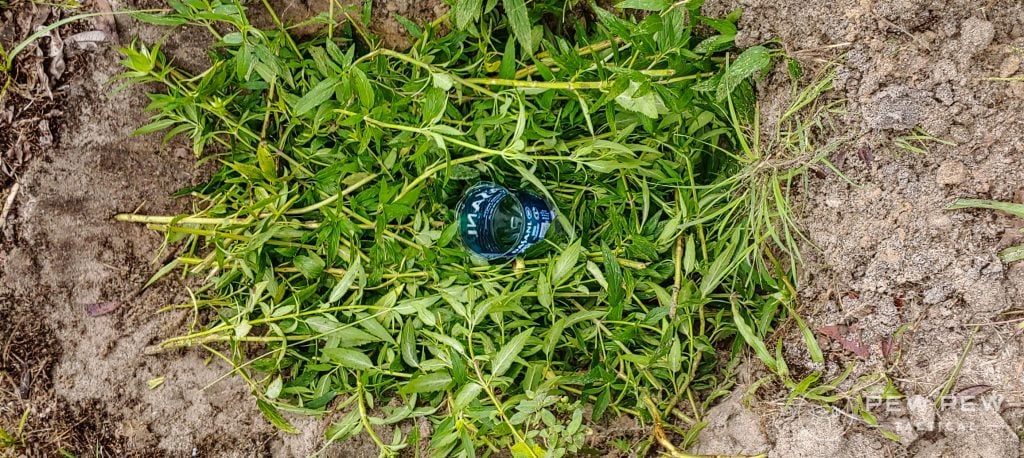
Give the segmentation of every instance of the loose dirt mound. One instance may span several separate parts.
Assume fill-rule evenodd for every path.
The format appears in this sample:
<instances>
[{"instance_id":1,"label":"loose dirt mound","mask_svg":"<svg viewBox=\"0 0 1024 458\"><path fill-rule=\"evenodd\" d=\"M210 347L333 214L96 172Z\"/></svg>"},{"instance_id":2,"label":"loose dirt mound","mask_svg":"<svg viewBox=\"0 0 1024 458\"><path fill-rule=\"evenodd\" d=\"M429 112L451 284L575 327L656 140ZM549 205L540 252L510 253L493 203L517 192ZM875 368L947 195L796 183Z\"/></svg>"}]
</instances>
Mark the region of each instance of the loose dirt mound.
<instances>
[{"instance_id":1,"label":"loose dirt mound","mask_svg":"<svg viewBox=\"0 0 1024 458\"><path fill-rule=\"evenodd\" d=\"M1022 222L992 212L943 210L958 196L1021 201L1024 181L1024 82L986 81L987 77L1019 77L1024 39L1024 12L1018 2L849 1L819 5L793 0L749 0L708 6L724 10L743 6L742 37L746 45L776 38L810 70L838 61L837 93L847 99L845 114L836 114L836 135L852 138L831 158L846 177L825 173L800 189L800 206L808 240L802 285L803 314L819 335L827 356L824 367L811 366L797 334L787 339L788 360L797 376L821 369L827 379L856 364L843 390L882 374L912 400L870 408L882 427L898 436L891 441L856 415L854 406L840 404L843 414L798 400L784 407L787 391L766 384L751 397L742 396L759 375L757 363L751 363L736 396L710 414L701 453L761 453L783 456L955 456L969 451L980 456L1013 456L1021 450L1018 435L1024 431L1022 343L1016 327L1024 294L1024 266L1001 264L994 253L1019 240ZM110 79L119 72L116 53L104 47L78 55L59 80L61 121L49 122L52 144L37 142L15 176L20 187L0 239L0 427L10 432L28 408L27 440L37 455L52 455L61 448L83 455L149 456L306 455L321 443L325 422L312 419L296 422L303 435L279 435L261 418L243 383L232 377L217 382L228 368L199 350L145 357L145 346L189 327L193 320L188 310L156 314L165 305L187 301L185 286L170 281L140 293L141 286L163 258L160 237L144 228L112 223L110 216L143 203L146 214L183 211L188 202L168 197L173 191L201 180L192 155L179 145L161 145L158 137L132 137L131 131L143 123L144 96L136 89L111 94ZM789 98L790 82L782 69L762 82L759 95L768 125ZM178 31L170 34L165 48L184 66L202 66L204 44L191 38L202 34ZM993 408L933 408L933 404L968 348L948 393L1002 401ZM437 2L375 2L378 15L395 11L421 20L442 12ZM156 41L168 32L118 19L121 36ZM374 451L357 442L331 451L359 456ZM0 132L6 164L11 164L13 130ZM85 311L90 304L109 303L112 312L94 318ZM10 15L0 19L0 38L10 44ZM15 178L2 178L1 205ZM38 118L23 132L40 138ZM299 15L318 11L315 2L305 5ZM40 112L13 111L21 119ZM13 96L7 106L27 104ZM952 144L922 140L928 135Z\"/></svg>"}]
</instances>

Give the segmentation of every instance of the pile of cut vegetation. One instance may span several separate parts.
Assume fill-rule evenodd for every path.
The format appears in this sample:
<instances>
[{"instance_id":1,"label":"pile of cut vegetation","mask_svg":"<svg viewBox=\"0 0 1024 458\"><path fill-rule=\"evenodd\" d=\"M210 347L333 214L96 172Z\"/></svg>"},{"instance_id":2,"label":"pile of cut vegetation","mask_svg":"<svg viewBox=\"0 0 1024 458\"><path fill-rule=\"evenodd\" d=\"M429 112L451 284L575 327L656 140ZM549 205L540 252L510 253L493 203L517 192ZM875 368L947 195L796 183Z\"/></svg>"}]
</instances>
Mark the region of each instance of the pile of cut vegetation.
<instances>
[{"instance_id":1,"label":"pile of cut vegetation","mask_svg":"<svg viewBox=\"0 0 1024 458\"><path fill-rule=\"evenodd\" d=\"M194 310L198 327L154 349L201 346L227 362L248 383L265 418L285 431L296 431L282 413L333 416L326 444L366 433L386 455L427 441L433 456L470 456L505 451L517 456L557 456L586 452L589 427L612 415L630 415L653 431L638 450L657 445L670 453L692 444L707 408L730 387L730 369L747 345L777 374L787 370L764 341L780 318L793 317L792 269L798 258L787 198L790 181L804 170L803 162L769 157L760 146L751 77L768 70L778 53L760 45L740 52L733 48L738 12L720 20L700 15L701 1L625 0L617 11L553 0L457 0L448 15L429 25L405 23L415 43L404 52L382 48L360 19L332 9L314 19L326 27L319 37L298 42L266 5L277 29L254 28L240 3L215 0L170 0L166 15L137 14L144 21L170 26L199 25L215 37L210 68L193 75L172 66L157 45L136 44L124 50L127 81L162 85L151 97L152 122L138 131L190 136L198 158L221 166L207 183L180 192L194 201L194 215L119 215L166 233L167 245L179 253L152 280L174 273L200 279L184 308ZM470 254L460 243L454 210L465 189L484 180L544 196L557 211L556 222L545 239L514 260L487 262ZM429 421L430 437L400 425L416 418ZM811 336L811 355L821 357Z\"/></svg>"}]
</instances>

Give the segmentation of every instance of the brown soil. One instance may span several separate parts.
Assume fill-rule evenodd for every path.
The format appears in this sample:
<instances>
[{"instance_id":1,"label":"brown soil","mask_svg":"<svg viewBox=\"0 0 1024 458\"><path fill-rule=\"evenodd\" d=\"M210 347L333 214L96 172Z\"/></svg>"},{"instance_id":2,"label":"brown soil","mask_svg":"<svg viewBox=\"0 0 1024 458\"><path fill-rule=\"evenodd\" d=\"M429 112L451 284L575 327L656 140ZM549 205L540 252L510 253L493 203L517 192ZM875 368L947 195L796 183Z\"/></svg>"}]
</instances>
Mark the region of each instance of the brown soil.
<instances>
[{"instance_id":1,"label":"brown soil","mask_svg":"<svg viewBox=\"0 0 1024 458\"><path fill-rule=\"evenodd\" d=\"M851 405L837 404L838 411L798 399L786 404L787 390L766 384L750 396L747 390L763 373L756 362L748 364L735 394L711 412L697 452L794 456L1017 456L1024 427L1022 344L1017 326L1024 294L1024 266L1002 264L994 253L1020 240L1021 221L993 212L943 210L958 197L1024 200L1024 83L987 81L990 76L1021 76L1024 14L1018 1L846 1L818 4L793 0L709 1L718 12L743 6L742 45L776 39L811 72L830 61L839 63L836 96L847 99L845 114L836 114L836 136L853 138L831 158L850 182L834 174L813 178L799 192L798 203L807 238L801 282L802 313L814 329L841 324L846 346L820 334L827 363L812 366L797 333L787 335L787 360L797 376L820 370L827 379L856 364L843 389L884 374L908 398L890 408L872 407L882 427L900 438L892 441L864 422ZM202 180L190 152L180 144L162 145L158 136L136 137L130 133L144 122L145 97L139 87L113 93L111 79L119 72L118 55L103 43L97 49L65 50L66 67L60 78L32 79L29 75L51 65L44 39L37 55L20 59L16 80L21 90L0 105L0 207L18 183L10 213L0 229L0 428L13 432L26 409L25 446L0 452L50 457L62 450L85 456L304 456L318 450L328 420L293 418L301 435L279 434L261 418L244 382L226 375L228 367L198 350L146 356L143 348L192 325L189 312L155 313L161 306L186 301L185 286L168 280L140 293L140 288L167 254L157 233L111 221L112 214L139 208L150 214L186 211L188 202L168 197L177 189ZM420 22L444 13L439 1L375 1L373 27L392 44L401 44L401 27L390 15L397 13ZM1003 396L995 410L930 407L953 370L973 333L973 341L950 393ZM205 63L202 33L170 32L165 47L179 64L196 69ZM790 81L781 69L761 82L759 96L768 124L789 99ZM28 3L0 15L0 38L6 46L25 34L17 16L36 16ZM167 31L117 19L121 39L159 40ZM917 143L928 152L913 152L896 146L916 128L955 144ZM292 24L323 9L318 2L286 2L282 16ZM372 443L355 442L331 448L330 455L373 455ZM90 316L85 307L114 301L119 305L107 315ZM602 435L634 436L629 423L616 426ZM862 357L849 352L852 341L869 349ZM80 29L60 29L61 36L98 26L87 21Z\"/></svg>"}]
</instances>

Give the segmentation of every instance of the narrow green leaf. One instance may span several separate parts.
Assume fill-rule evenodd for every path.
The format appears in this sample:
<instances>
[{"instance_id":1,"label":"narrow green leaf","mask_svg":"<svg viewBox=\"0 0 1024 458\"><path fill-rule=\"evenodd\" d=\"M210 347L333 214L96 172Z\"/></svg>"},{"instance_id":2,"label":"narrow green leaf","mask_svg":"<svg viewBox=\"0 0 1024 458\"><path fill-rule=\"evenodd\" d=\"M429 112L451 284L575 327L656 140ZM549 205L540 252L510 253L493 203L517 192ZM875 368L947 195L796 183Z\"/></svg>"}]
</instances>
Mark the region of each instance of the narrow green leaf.
<instances>
[{"instance_id":1,"label":"narrow green leaf","mask_svg":"<svg viewBox=\"0 0 1024 458\"><path fill-rule=\"evenodd\" d=\"M960 199L945 209L950 210L974 208L997 210L1005 212L1024 219L1024 204L977 199Z\"/></svg>"},{"instance_id":2,"label":"narrow green leaf","mask_svg":"<svg viewBox=\"0 0 1024 458\"><path fill-rule=\"evenodd\" d=\"M170 262L159 269L144 285L142 289L146 289L161 278L165 276L176 268L180 265L180 261L176 258Z\"/></svg>"},{"instance_id":3,"label":"narrow green leaf","mask_svg":"<svg viewBox=\"0 0 1024 458\"><path fill-rule=\"evenodd\" d=\"M342 367L360 370L371 369L374 365L368 356L360 351L346 348L326 348L321 350L322 355Z\"/></svg>"},{"instance_id":4,"label":"narrow green leaf","mask_svg":"<svg viewBox=\"0 0 1024 458\"><path fill-rule=\"evenodd\" d=\"M743 51L736 60L731 63L723 75L716 90L716 99L721 102L725 100L741 82L752 76L756 72L765 68L771 63L771 54L769 50L762 46L754 46Z\"/></svg>"},{"instance_id":5,"label":"narrow green leaf","mask_svg":"<svg viewBox=\"0 0 1024 458\"><path fill-rule=\"evenodd\" d=\"M277 180L277 166L270 151L264 143L260 143L257 147L257 161L264 176L267 180L272 181Z\"/></svg>"},{"instance_id":6,"label":"narrow green leaf","mask_svg":"<svg viewBox=\"0 0 1024 458\"><path fill-rule=\"evenodd\" d=\"M605 411L610 403L611 395L610 390L607 386L597 397L592 409L591 421L596 423L602 418Z\"/></svg>"},{"instance_id":7,"label":"narrow green leaf","mask_svg":"<svg viewBox=\"0 0 1024 458\"><path fill-rule=\"evenodd\" d=\"M361 431L362 427L361 419L358 409L354 409L339 420L327 428L325 432L325 436L328 442L334 442L343 441L353 436Z\"/></svg>"},{"instance_id":8,"label":"narrow green leaf","mask_svg":"<svg viewBox=\"0 0 1024 458\"><path fill-rule=\"evenodd\" d=\"M608 300L609 311L608 315L609 319L617 319L621 318L622 305L625 297L625 290L623 284L623 277L621 268L615 255L607 245L602 245L602 251L604 271L608 284Z\"/></svg>"},{"instance_id":9,"label":"narrow green leaf","mask_svg":"<svg viewBox=\"0 0 1024 458\"><path fill-rule=\"evenodd\" d=\"M1018 261L1024 259L1024 245L1016 245L1002 250L999 254L1001 261L1008 263Z\"/></svg>"},{"instance_id":10,"label":"narrow green leaf","mask_svg":"<svg viewBox=\"0 0 1024 458\"><path fill-rule=\"evenodd\" d=\"M574 270L582 252L581 240L577 240L565 248L557 258L551 269L551 282L554 287L560 286Z\"/></svg>"},{"instance_id":11,"label":"narrow green leaf","mask_svg":"<svg viewBox=\"0 0 1024 458\"><path fill-rule=\"evenodd\" d=\"M357 67L353 66L350 71L351 80L361 105L365 110L374 106L375 98L373 89L370 81L365 73Z\"/></svg>"},{"instance_id":12,"label":"narrow green leaf","mask_svg":"<svg viewBox=\"0 0 1024 458\"><path fill-rule=\"evenodd\" d=\"M524 55L533 55L533 44L532 29L526 4L526 0L503 0L503 4L508 18L509 25L515 38L520 44Z\"/></svg>"},{"instance_id":13,"label":"narrow green leaf","mask_svg":"<svg viewBox=\"0 0 1024 458\"><path fill-rule=\"evenodd\" d=\"M268 386L266 392L266 397L270 399L274 399L278 398L280 394L283 387L283 381L281 376L277 376Z\"/></svg>"},{"instance_id":14,"label":"narrow green leaf","mask_svg":"<svg viewBox=\"0 0 1024 458\"><path fill-rule=\"evenodd\" d=\"M469 24L475 21L479 18L482 11L483 4L483 0L456 0L452 8L456 28L460 30L466 29Z\"/></svg>"},{"instance_id":15,"label":"narrow green leaf","mask_svg":"<svg viewBox=\"0 0 1024 458\"><path fill-rule=\"evenodd\" d=\"M303 255L297 256L292 260L297 270L306 278L317 278L322 273L325 266L325 262L321 257L314 253L311 252L307 255Z\"/></svg>"},{"instance_id":16,"label":"narrow green leaf","mask_svg":"<svg viewBox=\"0 0 1024 458\"><path fill-rule=\"evenodd\" d=\"M364 273L361 263L361 258L356 257L355 261L353 261L349 268L338 282L332 289L329 295L327 303L332 304L341 299L349 290L356 279L364 274Z\"/></svg>"},{"instance_id":17,"label":"narrow green leaf","mask_svg":"<svg viewBox=\"0 0 1024 458\"><path fill-rule=\"evenodd\" d=\"M292 425L281 415L276 407L268 402L261 399L257 399L257 404L258 408L264 417L274 426L287 433L293 434L297 434L298 430Z\"/></svg>"},{"instance_id":18,"label":"narrow green leaf","mask_svg":"<svg viewBox=\"0 0 1024 458\"><path fill-rule=\"evenodd\" d=\"M687 238L684 251L683 266L685 274L689 274L694 271L696 263L696 250L695 239L692 235Z\"/></svg>"},{"instance_id":19,"label":"narrow green leaf","mask_svg":"<svg viewBox=\"0 0 1024 458\"><path fill-rule=\"evenodd\" d=\"M460 389L453 400L453 409L456 411L461 411L473 401L477 399L482 390L482 386L475 382L469 382Z\"/></svg>"},{"instance_id":20,"label":"narrow green leaf","mask_svg":"<svg viewBox=\"0 0 1024 458\"><path fill-rule=\"evenodd\" d=\"M294 116L301 116L325 102L333 97L335 87L340 81L335 78L328 78L321 81L295 103L292 108Z\"/></svg>"},{"instance_id":21,"label":"narrow green leaf","mask_svg":"<svg viewBox=\"0 0 1024 458\"><path fill-rule=\"evenodd\" d=\"M553 306L553 294L551 285L547 273L541 272L538 277L537 282L537 298L539 303L543 306L549 308Z\"/></svg>"},{"instance_id":22,"label":"narrow green leaf","mask_svg":"<svg viewBox=\"0 0 1024 458\"><path fill-rule=\"evenodd\" d=\"M794 312L792 316L795 320L802 334L811 358L813 362L820 364L824 362L823 353L818 344L817 339L812 331L801 318L799 315Z\"/></svg>"},{"instance_id":23,"label":"narrow green leaf","mask_svg":"<svg viewBox=\"0 0 1024 458\"><path fill-rule=\"evenodd\" d=\"M674 372L678 372L681 368L682 360L680 338L675 338L672 342L669 353L668 358L669 366L670 370Z\"/></svg>"},{"instance_id":24,"label":"narrow green leaf","mask_svg":"<svg viewBox=\"0 0 1024 458\"><path fill-rule=\"evenodd\" d=\"M776 361L768 350L763 340L756 335L754 331L741 314L739 309L737 300L734 297L731 301L731 308L733 320L740 335L747 344L754 349L755 353L762 362L768 366L771 370L776 371L778 366Z\"/></svg>"},{"instance_id":25,"label":"narrow green leaf","mask_svg":"<svg viewBox=\"0 0 1024 458\"><path fill-rule=\"evenodd\" d=\"M400 336L400 348L403 361L408 365L414 367L419 367L417 347L416 332L411 319L408 319L404 324Z\"/></svg>"},{"instance_id":26,"label":"narrow green leaf","mask_svg":"<svg viewBox=\"0 0 1024 458\"><path fill-rule=\"evenodd\" d=\"M606 290L608 289L608 284L606 279L603 273L598 265L592 261L587 260L586 265L586 269L602 288Z\"/></svg>"},{"instance_id":27,"label":"narrow green leaf","mask_svg":"<svg viewBox=\"0 0 1024 458\"><path fill-rule=\"evenodd\" d=\"M672 0L624 0L614 5L618 8L623 9L635 9L658 12L662 11L672 5Z\"/></svg>"},{"instance_id":28,"label":"narrow green leaf","mask_svg":"<svg viewBox=\"0 0 1024 458\"><path fill-rule=\"evenodd\" d=\"M421 393L441 391L448 388L452 381L452 377L446 372L434 372L418 376L401 386L399 392L403 394Z\"/></svg>"},{"instance_id":29,"label":"narrow green leaf","mask_svg":"<svg viewBox=\"0 0 1024 458\"><path fill-rule=\"evenodd\" d=\"M562 334L565 328L565 318L560 318L552 324L545 336L543 350L546 357L550 358L562 337Z\"/></svg>"},{"instance_id":30,"label":"narrow green leaf","mask_svg":"<svg viewBox=\"0 0 1024 458\"><path fill-rule=\"evenodd\" d=\"M515 358L520 353L533 332L533 328L529 328L509 340L497 353L495 357L492 361L492 366L491 373L493 377L498 377L504 374L510 367Z\"/></svg>"}]
</instances>

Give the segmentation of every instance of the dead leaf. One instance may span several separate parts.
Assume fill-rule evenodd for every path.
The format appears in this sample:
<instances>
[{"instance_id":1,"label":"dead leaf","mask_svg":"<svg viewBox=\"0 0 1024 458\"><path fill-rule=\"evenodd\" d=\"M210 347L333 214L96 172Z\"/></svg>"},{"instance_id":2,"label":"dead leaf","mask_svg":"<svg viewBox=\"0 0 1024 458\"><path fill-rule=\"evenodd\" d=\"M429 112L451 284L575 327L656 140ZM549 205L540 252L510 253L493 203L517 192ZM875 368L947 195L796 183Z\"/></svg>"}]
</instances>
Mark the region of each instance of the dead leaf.
<instances>
[{"instance_id":1,"label":"dead leaf","mask_svg":"<svg viewBox=\"0 0 1024 458\"><path fill-rule=\"evenodd\" d=\"M19 387L19 397L23 400L27 400L31 393L32 384L32 380L31 371L26 367L22 371Z\"/></svg>"},{"instance_id":2,"label":"dead leaf","mask_svg":"<svg viewBox=\"0 0 1024 458\"><path fill-rule=\"evenodd\" d=\"M108 0L95 0L95 4L97 12L104 13L96 18L97 28L108 36L112 42L117 42L118 35L116 27L115 17L113 14L113 10Z\"/></svg>"},{"instance_id":3,"label":"dead leaf","mask_svg":"<svg viewBox=\"0 0 1024 458\"><path fill-rule=\"evenodd\" d=\"M49 122L46 118L39 121L38 127L39 135L37 139L39 146L48 146L52 145L53 141L53 137Z\"/></svg>"},{"instance_id":4,"label":"dead leaf","mask_svg":"<svg viewBox=\"0 0 1024 458\"><path fill-rule=\"evenodd\" d=\"M883 357L887 360L894 349L895 345L892 337L888 336L883 338L881 342L881 349Z\"/></svg>"},{"instance_id":5,"label":"dead leaf","mask_svg":"<svg viewBox=\"0 0 1024 458\"><path fill-rule=\"evenodd\" d=\"M106 302L102 302L85 305L86 314L93 317L104 315L117 309L121 305L121 301L110 301Z\"/></svg>"},{"instance_id":6,"label":"dead leaf","mask_svg":"<svg viewBox=\"0 0 1024 458\"><path fill-rule=\"evenodd\" d=\"M63 76L66 69L66 64L64 60L64 42L56 29L50 31L49 36L49 43L47 55L49 62L47 70L52 82L58 80Z\"/></svg>"},{"instance_id":7,"label":"dead leaf","mask_svg":"<svg viewBox=\"0 0 1024 458\"><path fill-rule=\"evenodd\" d=\"M874 158L873 151L869 144L864 144L858 149L857 154L858 158L866 165L870 166Z\"/></svg>"},{"instance_id":8,"label":"dead leaf","mask_svg":"<svg viewBox=\"0 0 1024 458\"><path fill-rule=\"evenodd\" d=\"M108 36L105 31L95 30L76 33L65 38L65 44L74 44L77 48L91 51L98 48L98 44L108 41ZM66 48L64 52L68 52Z\"/></svg>"},{"instance_id":9,"label":"dead leaf","mask_svg":"<svg viewBox=\"0 0 1024 458\"><path fill-rule=\"evenodd\" d=\"M863 344L859 336L851 337L854 332L845 326L839 325L828 325L819 327L815 330L820 333L829 337L839 344L843 349L852 353L862 359L867 359L870 353L869 347Z\"/></svg>"}]
</instances>

